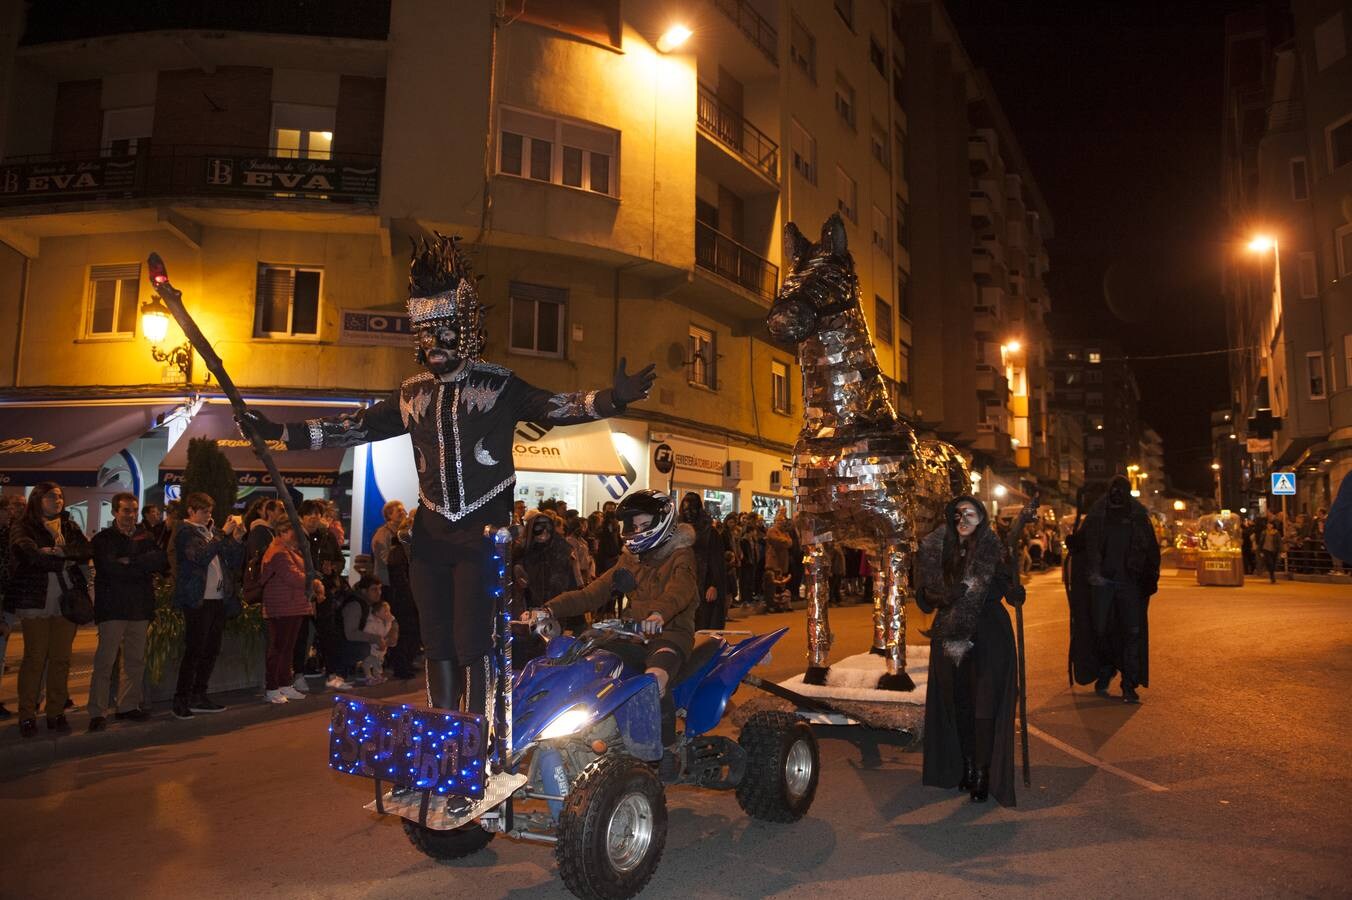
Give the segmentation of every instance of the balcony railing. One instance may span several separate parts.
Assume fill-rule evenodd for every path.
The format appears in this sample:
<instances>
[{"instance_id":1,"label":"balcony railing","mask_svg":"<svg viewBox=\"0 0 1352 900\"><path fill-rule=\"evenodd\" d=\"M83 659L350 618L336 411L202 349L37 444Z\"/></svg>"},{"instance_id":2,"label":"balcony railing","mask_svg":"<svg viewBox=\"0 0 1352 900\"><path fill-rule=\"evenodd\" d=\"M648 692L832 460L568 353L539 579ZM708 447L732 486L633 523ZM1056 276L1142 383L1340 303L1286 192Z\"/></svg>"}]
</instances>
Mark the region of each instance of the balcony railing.
<instances>
[{"instance_id":1,"label":"balcony railing","mask_svg":"<svg viewBox=\"0 0 1352 900\"><path fill-rule=\"evenodd\" d=\"M379 197L380 156L347 154L329 159L278 157L269 149L198 145L144 145L131 156L101 156L97 151L8 159L0 163L0 206L6 206L172 196L230 197L288 201L303 200L374 203Z\"/></svg>"},{"instance_id":2,"label":"balcony railing","mask_svg":"<svg viewBox=\"0 0 1352 900\"><path fill-rule=\"evenodd\" d=\"M696 221L696 264L768 300L773 300L777 291L778 267L726 235L704 223Z\"/></svg>"},{"instance_id":3,"label":"balcony railing","mask_svg":"<svg viewBox=\"0 0 1352 900\"><path fill-rule=\"evenodd\" d=\"M698 87L697 121L700 128L741 157L747 164L777 183L779 178L779 148L777 144L733 108L720 100L714 91L703 83Z\"/></svg>"},{"instance_id":4,"label":"balcony railing","mask_svg":"<svg viewBox=\"0 0 1352 900\"><path fill-rule=\"evenodd\" d=\"M713 0L715 6L729 18L774 65L778 65L777 54L778 44L777 31L771 24L744 0Z\"/></svg>"}]
</instances>

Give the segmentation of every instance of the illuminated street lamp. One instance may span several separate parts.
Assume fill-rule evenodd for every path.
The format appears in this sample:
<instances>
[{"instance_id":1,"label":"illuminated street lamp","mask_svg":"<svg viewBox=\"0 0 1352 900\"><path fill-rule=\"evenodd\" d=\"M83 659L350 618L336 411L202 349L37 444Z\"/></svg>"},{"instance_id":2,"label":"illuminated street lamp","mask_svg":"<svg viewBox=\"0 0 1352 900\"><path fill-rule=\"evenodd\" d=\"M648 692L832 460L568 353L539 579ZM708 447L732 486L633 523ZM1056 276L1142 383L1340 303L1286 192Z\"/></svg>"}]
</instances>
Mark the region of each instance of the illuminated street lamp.
<instances>
[{"instance_id":1,"label":"illuminated street lamp","mask_svg":"<svg viewBox=\"0 0 1352 900\"><path fill-rule=\"evenodd\" d=\"M159 297L154 297L143 305L141 312L141 324L142 332L152 345L151 354L155 361L172 365L182 373L185 382L191 382L192 347L190 343L186 341L181 345L162 351L158 345L166 339L171 314Z\"/></svg>"},{"instance_id":2,"label":"illuminated street lamp","mask_svg":"<svg viewBox=\"0 0 1352 900\"><path fill-rule=\"evenodd\" d=\"M685 44L692 34L692 30L682 24L673 24L661 35L656 45L658 51L664 54L669 53Z\"/></svg>"},{"instance_id":3,"label":"illuminated street lamp","mask_svg":"<svg viewBox=\"0 0 1352 900\"><path fill-rule=\"evenodd\" d=\"M1265 253L1276 250L1277 246L1276 239L1270 236L1261 234L1253 237L1247 245L1247 249L1251 252L1256 253Z\"/></svg>"},{"instance_id":4,"label":"illuminated street lamp","mask_svg":"<svg viewBox=\"0 0 1352 900\"><path fill-rule=\"evenodd\" d=\"M1173 509L1180 512L1186 510L1186 502L1180 499L1178 499L1173 501Z\"/></svg>"}]
</instances>

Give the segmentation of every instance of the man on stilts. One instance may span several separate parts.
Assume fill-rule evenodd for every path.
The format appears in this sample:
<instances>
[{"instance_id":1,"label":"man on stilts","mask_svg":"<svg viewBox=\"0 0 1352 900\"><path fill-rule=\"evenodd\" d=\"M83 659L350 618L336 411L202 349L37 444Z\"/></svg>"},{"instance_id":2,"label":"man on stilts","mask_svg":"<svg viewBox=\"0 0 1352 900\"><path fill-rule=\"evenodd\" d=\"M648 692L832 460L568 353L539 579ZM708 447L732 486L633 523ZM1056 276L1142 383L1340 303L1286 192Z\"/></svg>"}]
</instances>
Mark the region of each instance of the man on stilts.
<instances>
[{"instance_id":1,"label":"man on stilts","mask_svg":"<svg viewBox=\"0 0 1352 900\"><path fill-rule=\"evenodd\" d=\"M531 386L509 370L481 360L485 342L484 313L467 258L452 239L439 235L415 246L410 265L409 321L414 333L417 361L427 370L406 380L390 397L355 413L285 424L273 423L254 409L243 416L240 425L268 440L284 440L291 451L352 446L409 433L419 478L419 505L423 508L412 530L410 578L425 647L429 705L456 710L464 694L466 711L483 714L489 707L494 605L488 590L485 530L509 523L515 474L512 453L514 428L523 419L551 425L577 424L621 414L629 403L645 400L655 379L654 365L629 375L621 358L612 387L598 390L554 393Z\"/></svg>"}]
</instances>

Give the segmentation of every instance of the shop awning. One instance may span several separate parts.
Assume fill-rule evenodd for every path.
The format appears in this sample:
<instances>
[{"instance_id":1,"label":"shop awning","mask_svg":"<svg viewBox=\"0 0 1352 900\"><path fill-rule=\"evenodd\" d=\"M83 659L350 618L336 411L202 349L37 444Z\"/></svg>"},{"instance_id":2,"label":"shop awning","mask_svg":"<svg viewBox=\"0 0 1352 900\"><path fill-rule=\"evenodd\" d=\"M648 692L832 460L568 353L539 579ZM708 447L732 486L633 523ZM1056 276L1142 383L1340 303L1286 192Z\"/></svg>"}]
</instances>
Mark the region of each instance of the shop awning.
<instances>
[{"instance_id":1,"label":"shop awning","mask_svg":"<svg viewBox=\"0 0 1352 900\"><path fill-rule=\"evenodd\" d=\"M84 401L0 401L0 485L31 485L50 480L69 487L93 487L98 485L98 474L104 463L157 425L161 417L184 404L184 398L168 397L143 399Z\"/></svg>"},{"instance_id":2,"label":"shop awning","mask_svg":"<svg viewBox=\"0 0 1352 900\"><path fill-rule=\"evenodd\" d=\"M625 474L625 469L614 448L609 427L605 422L594 422L573 426L555 427L545 430L533 423L522 422L516 429L513 450L514 467L519 471L550 472L612 476Z\"/></svg>"},{"instance_id":3,"label":"shop awning","mask_svg":"<svg viewBox=\"0 0 1352 900\"><path fill-rule=\"evenodd\" d=\"M197 438L212 438L225 453L236 473L241 486L256 487L270 485L271 481L264 465L254 454L248 441L243 438L234 421L232 408L225 399L212 398L204 404L160 464L160 476L165 484L179 484L186 466L190 440ZM274 459L291 487L330 487L335 486L346 448L298 451L288 450L281 441L271 444ZM360 404L354 401L282 402L249 400L249 405L265 413L269 419L279 424L336 415L359 408Z\"/></svg>"}]
</instances>

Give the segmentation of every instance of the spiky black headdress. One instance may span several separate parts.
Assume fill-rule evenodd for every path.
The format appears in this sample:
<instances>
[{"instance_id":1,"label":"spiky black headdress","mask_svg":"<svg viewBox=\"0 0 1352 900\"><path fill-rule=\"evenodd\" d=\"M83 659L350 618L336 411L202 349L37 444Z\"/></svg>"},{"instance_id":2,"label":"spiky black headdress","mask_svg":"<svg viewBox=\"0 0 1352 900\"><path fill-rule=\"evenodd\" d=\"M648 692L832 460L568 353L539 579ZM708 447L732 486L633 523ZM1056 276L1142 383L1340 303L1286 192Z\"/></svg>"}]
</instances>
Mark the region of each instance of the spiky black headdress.
<instances>
[{"instance_id":1,"label":"spiky black headdress","mask_svg":"<svg viewBox=\"0 0 1352 900\"><path fill-rule=\"evenodd\" d=\"M477 358L482 352L486 339L483 323L484 308L479 302L476 283L467 255L458 248L459 236L447 237L435 231L432 240L413 241L410 262L408 307L411 325L415 326L436 322L447 322L456 326L460 336L459 356L465 359Z\"/></svg>"}]
</instances>

